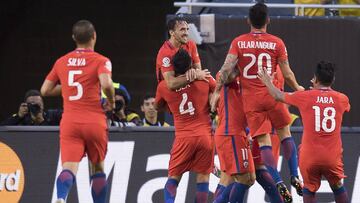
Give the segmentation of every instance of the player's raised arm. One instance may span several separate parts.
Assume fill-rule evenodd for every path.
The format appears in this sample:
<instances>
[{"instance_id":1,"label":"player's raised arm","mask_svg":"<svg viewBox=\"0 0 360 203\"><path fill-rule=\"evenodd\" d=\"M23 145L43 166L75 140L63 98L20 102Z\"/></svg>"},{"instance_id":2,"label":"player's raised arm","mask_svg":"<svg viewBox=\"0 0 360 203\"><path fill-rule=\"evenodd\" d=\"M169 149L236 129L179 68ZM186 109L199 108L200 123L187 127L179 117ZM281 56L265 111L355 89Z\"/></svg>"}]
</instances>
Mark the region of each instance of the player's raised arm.
<instances>
[{"instance_id":1,"label":"player's raised arm","mask_svg":"<svg viewBox=\"0 0 360 203\"><path fill-rule=\"evenodd\" d=\"M211 110L214 111L216 110L217 103L219 98L219 93L224 84L228 83L229 81L232 77L231 77L236 68L237 58L237 56L232 54L228 54L226 57L225 61L219 72L220 72L220 76L217 79L215 90L210 100Z\"/></svg>"},{"instance_id":2,"label":"player's raised arm","mask_svg":"<svg viewBox=\"0 0 360 203\"><path fill-rule=\"evenodd\" d=\"M271 78L266 69L267 68L263 68L263 69L258 71L258 75L257 77L265 84L269 91L269 92L271 95L273 97L278 101L284 102L284 93L274 86L274 85Z\"/></svg>"},{"instance_id":3,"label":"player's raised arm","mask_svg":"<svg viewBox=\"0 0 360 203\"><path fill-rule=\"evenodd\" d=\"M111 75L107 73L103 73L98 76L99 78L100 83L101 87L102 90L107 97L108 102L110 103L112 108L115 108L115 95L114 91L113 82L111 78Z\"/></svg>"},{"instance_id":4,"label":"player's raised arm","mask_svg":"<svg viewBox=\"0 0 360 203\"><path fill-rule=\"evenodd\" d=\"M297 91L303 91L304 89L303 87L298 84L294 74L289 65L288 59L284 60L278 62L279 65L286 83L294 90Z\"/></svg>"}]
</instances>

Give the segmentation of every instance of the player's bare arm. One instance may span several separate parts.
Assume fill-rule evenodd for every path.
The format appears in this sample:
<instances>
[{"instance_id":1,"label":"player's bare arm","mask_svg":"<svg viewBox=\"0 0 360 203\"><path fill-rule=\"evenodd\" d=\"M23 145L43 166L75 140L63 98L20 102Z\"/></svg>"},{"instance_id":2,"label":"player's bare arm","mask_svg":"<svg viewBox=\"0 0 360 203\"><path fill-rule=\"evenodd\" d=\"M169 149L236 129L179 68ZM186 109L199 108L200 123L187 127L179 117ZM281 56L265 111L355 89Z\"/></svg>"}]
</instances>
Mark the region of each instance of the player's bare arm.
<instances>
[{"instance_id":1,"label":"player's bare arm","mask_svg":"<svg viewBox=\"0 0 360 203\"><path fill-rule=\"evenodd\" d=\"M209 71L207 69L203 70L199 69L195 69L191 68L193 69L188 70L185 75L182 75L175 77L175 72L173 71L168 71L164 73L163 74L164 80L166 81L167 87L171 90L175 90L185 86L186 85L190 82L191 82L195 80L203 80L207 81L207 78L211 76Z\"/></svg>"},{"instance_id":2,"label":"player's bare arm","mask_svg":"<svg viewBox=\"0 0 360 203\"><path fill-rule=\"evenodd\" d=\"M201 63L199 62L200 63L196 63L192 65L192 68L201 70L202 68L201 67Z\"/></svg>"},{"instance_id":3,"label":"player's bare arm","mask_svg":"<svg viewBox=\"0 0 360 203\"><path fill-rule=\"evenodd\" d=\"M304 89L303 87L298 84L294 74L289 65L289 63L287 59L285 60L283 60L279 61L279 65L282 72L284 78L286 82L293 90L298 91L303 91Z\"/></svg>"},{"instance_id":4,"label":"player's bare arm","mask_svg":"<svg viewBox=\"0 0 360 203\"><path fill-rule=\"evenodd\" d=\"M271 96L275 98L275 100L279 101L284 102L284 93L274 86L271 76L268 73L266 69L267 68L263 68L263 69L258 71L258 75L257 77L265 84L268 89L269 92Z\"/></svg>"},{"instance_id":5,"label":"player's bare arm","mask_svg":"<svg viewBox=\"0 0 360 203\"><path fill-rule=\"evenodd\" d=\"M98 76L99 78L100 83L101 87L102 90L107 97L107 101L110 103L110 107L113 108L108 110L111 110L115 108L115 96L113 82L111 78L111 75L107 73L103 73Z\"/></svg>"},{"instance_id":6,"label":"player's bare arm","mask_svg":"<svg viewBox=\"0 0 360 203\"><path fill-rule=\"evenodd\" d=\"M43 84L42 85L40 92L41 92L42 96L60 96L61 94L61 85L57 84L54 82L50 80L45 80Z\"/></svg>"},{"instance_id":7,"label":"player's bare arm","mask_svg":"<svg viewBox=\"0 0 360 203\"><path fill-rule=\"evenodd\" d=\"M226 57L225 61L219 72L220 72L220 75L217 81L216 85L215 90L210 100L211 111L215 111L216 109L217 103L219 99L219 93L224 84L231 82L231 76L234 71L236 71L237 56L236 56L232 54L228 54ZM234 76L233 80L235 78Z\"/></svg>"}]
</instances>

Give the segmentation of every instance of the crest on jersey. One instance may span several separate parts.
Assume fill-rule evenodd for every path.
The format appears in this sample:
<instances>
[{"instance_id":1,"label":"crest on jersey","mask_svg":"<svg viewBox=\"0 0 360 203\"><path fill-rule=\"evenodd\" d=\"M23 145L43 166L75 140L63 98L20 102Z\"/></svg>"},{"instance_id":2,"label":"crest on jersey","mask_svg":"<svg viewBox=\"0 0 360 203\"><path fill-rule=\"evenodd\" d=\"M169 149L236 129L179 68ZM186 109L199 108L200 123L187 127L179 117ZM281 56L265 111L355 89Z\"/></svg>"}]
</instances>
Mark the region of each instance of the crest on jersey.
<instances>
[{"instance_id":1,"label":"crest on jersey","mask_svg":"<svg viewBox=\"0 0 360 203\"><path fill-rule=\"evenodd\" d=\"M246 168L247 168L249 164L248 161L244 161L243 165L245 169Z\"/></svg>"},{"instance_id":2,"label":"crest on jersey","mask_svg":"<svg viewBox=\"0 0 360 203\"><path fill-rule=\"evenodd\" d=\"M162 66L166 67L170 67L171 63L170 65L170 58L168 57L164 57L162 60L162 64L163 62Z\"/></svg>"},{"instance_id":3,"label":"crest on jersey","mask_svg":"<svg viewBox=\"0 0 360 203\"><path fill-rule=\"evenodd\" d=\"M112 69L112 65L110 61L106 61L105 65L106 69L110 71L111 73Z\"/></svg>"}]
</instances>

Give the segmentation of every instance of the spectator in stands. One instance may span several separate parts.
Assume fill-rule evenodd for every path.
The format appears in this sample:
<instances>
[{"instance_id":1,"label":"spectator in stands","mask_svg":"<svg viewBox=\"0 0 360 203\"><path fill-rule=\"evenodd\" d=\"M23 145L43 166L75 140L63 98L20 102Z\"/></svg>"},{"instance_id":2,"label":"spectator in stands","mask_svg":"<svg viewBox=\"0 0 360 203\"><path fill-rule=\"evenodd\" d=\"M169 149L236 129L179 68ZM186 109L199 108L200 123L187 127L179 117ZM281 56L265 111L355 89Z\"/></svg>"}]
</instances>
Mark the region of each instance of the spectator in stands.
<instances>
[{"instance_id":1,"label":"spectator in stands","mask_svg":"<svg viewBox=\"0 0 360 203\"><path fill-rule=\"evenodd\" d=\"M360 9L339 9L340 16L360 16ZM338 4L353 4L358 5L360 4L360 0L338 0Z\"/></svg>"},{"instance_id":2,"label":"spectator in stands","mask_svg":"<svg viewBox=\"0 0 360 203\"><path fill-rule=\"evenodd\" d=\"M170 125L168 123L159 121L158 118L158 113L156 109L154 108L155 98L153 95L146 95L143 99L141 107L141 111L144 112L144 117L142 121L144 127L145 126L157 126L162 127L160 126L167 127Z\"/></svg>"},{"instance_id":3,"label":"spectator in stands","mask_svg":"<svg viewBox=\"0 0 360 203\"><path fill-rule=\"evenodd\" d=\"M130 101L130 97L129 94L126 89L123 85L119 85L118 89L115 83L115 108L113 112L107 113L108 121L111 126L123 127L126 126L142 126L142 122L140 116L134 111L129 109L128 106Z\"/></svg>"},{"instance_id":4,"label":"spectator in stands","mask_svg":"<svg viewBox=\"0 0 360 203\"><path fill-rule=\"evenodd\" d=\"M45 125L59 125L61 118L62 114L62 110L54 109L44 110L44 103L40 93L38 90L30 90L25 93L24 102L20 104L19 108L18 113L14 114L2 122L1 121L1 125L38 125L36 126Z\"/></svg>"},{"instance_id":5,"label":"spectator in stands","mask_svg":"<svg viewBox=\"0 0 360 203\"><path fill-rule=\"evenodd\" d=\"M325 9L321 8L307 8L305 9L304 10L304 16L324 16L325 14ZM332 0L294 0L294 3L297 4L327 4L332 3ZM298 12L301 16L301 10L298 10Z\"/></svg>"}]
</instances>

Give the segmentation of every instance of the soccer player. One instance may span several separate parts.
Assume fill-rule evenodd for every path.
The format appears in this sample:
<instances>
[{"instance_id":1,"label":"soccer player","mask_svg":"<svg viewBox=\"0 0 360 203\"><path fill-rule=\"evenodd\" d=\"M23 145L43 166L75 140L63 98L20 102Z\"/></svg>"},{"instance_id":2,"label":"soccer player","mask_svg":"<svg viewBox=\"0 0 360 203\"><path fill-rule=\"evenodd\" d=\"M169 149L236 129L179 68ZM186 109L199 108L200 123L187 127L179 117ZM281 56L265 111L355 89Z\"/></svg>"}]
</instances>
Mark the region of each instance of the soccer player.
<instances>
[{"instance_id":1,"label":"soccer player","mask_svg":"<svg viewBox=\"0 0 360 203\"><path fill-rule=\"evenodd\" d=\"M170 38L163 44L158 53L156 61L156 73L158 82L165 80L167 85L170 90L175 90L186 85L196 79L199 80L208 80L205 78L210 77L210 72L206 69L201 71L201 64L196 45L194 42L188 39L188 32L189 28L188 24L184 18L178 16L169 20L167 24L168 32ZM175 78L174 67L172 63L172 59L175 54L180 48L184 49L188 52L191 57L192 64L192 68L188 70L185 74Z\"/></svg>"},{"instance_id":2,"label":"soccer player","mask_svg":"<svg viewBox=\"0 0 360 203\"><path fill-rule=\"evenodd\" d=\"M77 48L58 59L41 87L41 92L43 96L54 96L62 94L64 106L64 111L60 126L60 148L63 170L59 175L56 182L58 203L65 202L68 194L75 181L75 176L82 157L86 154L91 163L91 184L92 196L95 203L104 203L107 191L107 184L103 161L106 155L108 139L106 117L102 108L100 98L101 88L107 97L109 104L107 108L112 109L115 107L114 100L114 89L111 77L111 71L112 67L109 59L95 52L94 49L97 37L94 26L88 20L80 20L73 25L72 32L72 37L76 44Z\"/></svg>"},{"instance_id":3,"label":"soccer player","mask_svg":"<svg viewBox=\"0 0 360 203\"><path fill-rule=\"evenodd\" d=\"M290 133L289 124L291 120L289 113L285 105L274 100L268 92L266 88L257 77L257 72L259 68L266 67L268 72L273 73L277 63L280 67L285 80L290 87L295 90L303 90L304 88L298 84L292 71L289 66L287 54L285 46L281 39L265 32L269 23L268 10L266 4L258 3L250 8L248 22L251 28L251 32L247 34L241 35L234 39L231 44L230 50L220 71L221 75L217 83L217 86L211 100L211 104L212 110L214 110L219 97L220 90L235 66L232 64L236 63L240 71L244 109L251 136L256 138L260 146L261 156L266 167L275 181L280 193L284 198L285 202L292 202L292 197L282 180L277 170L272 150L270 134L272 130L272 126L276 129L281 141L281 144L284 150L284 154L290 168L291 184L296 188L299 195L301 195L302 187L301 182L298 180L296 146Z\"/></svg>"},{"instance_id":4,"label":"soccer player","mask_svg":"<svg viewBox=\"0 0 360 203\"><path fill-rule=\"evenodd\" d=\"M214 146L211 134L211 127L209 99L209 95L215 87L215 80L210 78L209 82L203 81L195 81L185 86L174 91L169 90L165 81L159 83L157 88L155 104L157 108L164 107L165 101L174 117L175 133L175 137L170 157L168 173L168 179L164 188L164 198L166 203L172 203L175 199L177 187L183 173L190 171L197 173L196 182L197 182L196 203L203 203L207 202L209 187L209 175L213 168ZM191 58L186 50L180 49L173 58L174 70L176 76L184 74L190 68L191 62Z\"/></svg>"},{"instance_id":5,"label":"soccer player","mask_svg":"<svg viewBox=\"0 0 360 203\"><path fill-rule=\"evenodd\" d=\"M285 93L279 90L272 84L270 76L263 70L259 70L258 76L267 87L271 95L278 101L284 102L297 107L301 114L304 128L303 131L302 142L299 153L299 161L300 171L304 180L304 188L303 190L305 203L311 203L316 202L315 194L320 186L322 175L327 179L332 189L337 203L344 203L349 202L348 194L341 180L345 177L344 172L342 158L341 126L343 114L350 110L349 100L347 96L332 89L331 86L334 80L334 64L322 61L317 65L313 79L311 81L313 84L313 89L306 91L299 91L292 93ZM329 147L333 149L330 157L329 155Z\"/></svg>"},{"instance_id":6,"label":"soccer player","mask_svg":"<svg viewBox=\"0 0 360 203\"><path fill-rule=\"evenodd\" d=\"M215 198L214 203L229 202L243 202L244 196L249 187L254 184L255 178L255 170L250 147L245 131L246 125L246 120L242 105L242 100L240 90L240 83L237 70L233 75L236 79L222 87L217 110L219 120L219 124L215 133L215 140L216 150L219 157L222 174L217 192L215 194ZM218 191L223 190L222 192Z\"/></svg>"}]
</instances>

